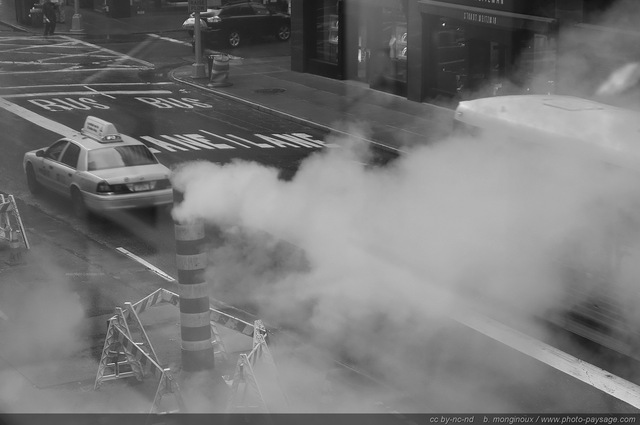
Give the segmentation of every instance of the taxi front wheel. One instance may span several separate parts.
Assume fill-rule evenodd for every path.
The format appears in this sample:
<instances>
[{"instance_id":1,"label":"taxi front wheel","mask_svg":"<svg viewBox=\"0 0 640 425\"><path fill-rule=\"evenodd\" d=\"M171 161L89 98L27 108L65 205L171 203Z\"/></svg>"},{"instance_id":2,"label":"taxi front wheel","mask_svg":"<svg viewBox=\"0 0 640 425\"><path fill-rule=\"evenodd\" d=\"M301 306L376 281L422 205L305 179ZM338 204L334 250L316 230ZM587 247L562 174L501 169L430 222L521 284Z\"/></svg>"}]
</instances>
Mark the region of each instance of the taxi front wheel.
<instances>
[{"instance_id":1,"label":"taxi front wheel","mask_svg":"<svg viewBox=\"0 0 640 425\"><path fill-rule=\"evenodd\" d=\"M79 189L74 186L71 190L71 195L73 211L75 215L79 218L85 218L88 214L88 210L85 203L82 195Z\"/></svg>"}]
</instances>

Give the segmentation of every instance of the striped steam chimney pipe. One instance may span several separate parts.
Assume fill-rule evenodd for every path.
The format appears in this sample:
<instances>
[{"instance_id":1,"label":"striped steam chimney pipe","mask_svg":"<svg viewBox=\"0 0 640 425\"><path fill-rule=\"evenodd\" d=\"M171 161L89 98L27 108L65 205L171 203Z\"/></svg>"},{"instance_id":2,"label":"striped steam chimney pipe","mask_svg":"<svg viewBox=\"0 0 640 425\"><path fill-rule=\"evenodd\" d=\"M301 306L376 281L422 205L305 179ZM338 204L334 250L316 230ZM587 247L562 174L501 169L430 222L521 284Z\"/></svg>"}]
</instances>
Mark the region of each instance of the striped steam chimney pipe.
<instances>
[{"instance_id":1,"label":"striped steam chimney pipe","mask_svg":"<svg viewBox=\"0 0 640 425\"><path fill-rule=\"evenodd\" d=\"M206 256L204 240L205 236L203 220L197 220L183 223L174 219L176 246L176 261L178 276L178 286L181 332L181 349L182 369L187 372L195 372L214 369L214 355L210 322L208 286L205 278ZM174 206L184 201L184 194L174 188Z\"/></svg>"}]
</instances>

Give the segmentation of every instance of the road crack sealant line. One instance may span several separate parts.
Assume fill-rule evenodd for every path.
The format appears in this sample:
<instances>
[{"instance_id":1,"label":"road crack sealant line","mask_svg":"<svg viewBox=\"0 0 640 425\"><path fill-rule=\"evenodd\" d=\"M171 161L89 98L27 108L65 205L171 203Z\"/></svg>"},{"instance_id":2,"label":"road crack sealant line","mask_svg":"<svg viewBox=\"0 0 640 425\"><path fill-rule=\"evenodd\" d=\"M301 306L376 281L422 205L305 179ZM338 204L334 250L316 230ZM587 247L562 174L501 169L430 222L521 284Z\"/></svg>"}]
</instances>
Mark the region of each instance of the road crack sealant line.
<instances>
[{"instance_id":1,"label":"road crack sealant line","mask_svg":"<svg viewBox=\"0 0 640 425\"><path fill-rule=\"evenodd\" d=\"M268 113L272 115L277 115L285 118L291 121L300 123L332 133L336 133L343 136L356 138L363 142L396 152L406 154L408 152L396 147L369 139L341 130L300 117L251 101L242 97L216 90L200 84L190 81L187 79L176 76L176 71L174 70L169 73L169 77L176 81L220 96L231 100L243 103L250 106L255 109Z\"/></svg>"}]
</instances>

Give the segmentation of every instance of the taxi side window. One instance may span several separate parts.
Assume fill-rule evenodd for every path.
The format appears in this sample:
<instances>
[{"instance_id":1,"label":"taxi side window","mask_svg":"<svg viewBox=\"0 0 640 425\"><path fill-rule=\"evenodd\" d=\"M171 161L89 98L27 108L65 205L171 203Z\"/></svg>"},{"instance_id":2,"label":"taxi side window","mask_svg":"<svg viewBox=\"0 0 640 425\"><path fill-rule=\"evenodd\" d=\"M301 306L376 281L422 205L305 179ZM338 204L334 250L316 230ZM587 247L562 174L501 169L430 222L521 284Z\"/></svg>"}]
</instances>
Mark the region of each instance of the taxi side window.
<instances>
[{"instance_id":1,"label":"taxi side window","mask_svg":"<svg viewBox=\"0 0 640 425\"><path fill-rule=\"evenodd\" d=\"M77 165L81 149L74 143L70 143L64 154L61 159L61 162L75 169Z\"/></svg>"},{"instance_id":2,"label":"taxi side window","mask_svg":"<svg viewBox=\"0 0 640 425\"><path fill-rule=\"evenodd\" d=\"M56 161L59 161L61 154L68 143L68 141L66 140L60 140L52 145L47 149L45 153L45 157Z\"/></svg>"}]
</instances>

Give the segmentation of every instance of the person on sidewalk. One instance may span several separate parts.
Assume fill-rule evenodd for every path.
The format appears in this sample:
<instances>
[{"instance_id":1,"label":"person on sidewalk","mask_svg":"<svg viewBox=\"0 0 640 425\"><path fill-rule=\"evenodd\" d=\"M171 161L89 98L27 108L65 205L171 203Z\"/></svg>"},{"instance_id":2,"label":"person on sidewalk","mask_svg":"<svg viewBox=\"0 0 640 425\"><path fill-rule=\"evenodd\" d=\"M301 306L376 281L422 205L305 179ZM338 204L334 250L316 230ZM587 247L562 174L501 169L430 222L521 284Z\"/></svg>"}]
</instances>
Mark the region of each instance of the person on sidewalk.
<instances>
[{"instance_id":1,"label":"person on sidewalk","mask_svg":"<svg viewBox=\"0 0 640 425\"><path fill-rule=\"evenodd\" d=\"M57 6L49 0L45 0L42 8L43 12L44 28L44 35L46 36L54 34L57 19L57 15L56 10Z\"/></svg>"}]
</instances>

